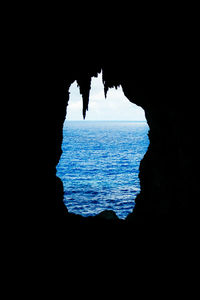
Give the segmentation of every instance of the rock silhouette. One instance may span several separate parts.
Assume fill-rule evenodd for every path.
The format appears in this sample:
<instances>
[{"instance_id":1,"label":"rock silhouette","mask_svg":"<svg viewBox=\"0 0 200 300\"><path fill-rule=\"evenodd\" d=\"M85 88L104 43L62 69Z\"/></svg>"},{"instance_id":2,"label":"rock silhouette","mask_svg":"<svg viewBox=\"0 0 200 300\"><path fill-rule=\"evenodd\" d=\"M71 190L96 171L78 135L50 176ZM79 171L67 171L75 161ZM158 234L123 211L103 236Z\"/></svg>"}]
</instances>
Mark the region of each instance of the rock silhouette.
<instances>
[{"instance_id":1,"label":"rock silhouette","mask_svg":"<svg viewBox=\"0 0 200 300\"><path fill-rule=\"evenodd\" d=\"M140 165L140 179L141 191L136 200L136 204L133 211L124 222L119 220L119 224L125 223L131 232L143 227L145 229L152 227L158 230L162 227L167 228L187 228L197 222L197 201L197 178L194 170L197 151L197 111L195 107L195 94L192 88L195 83L190 76L190 65L183 61L185 56L181 43L173 43L174 47L172 52L171 44L163 46L151 48L129 46L123 49L110 46L110 55L101 54L101 49L91 56L77 55L77 52L66 52L66 56L62 56L52 75L51 81L47 84L52 87L46 96L50 102L46 101L48 130L45 159L47 163L46 171L46 188L41 201L51 212L56 223L64 222L64 227L71 228L80 224L101 226L118 222L111 219L106 221L102 218L85 218L68 213L63 201L63 189L62 182L56 176L56 166L61 156L62 134L62 129L66 114L69 97L69 87L76 80L80 89L83 101L83 118L85 117L90 99L90 86L91 78L96 76L102 72L105 95L109 88L121 86L124 93L130 102L137 104L144 109L147 121L150 129L149 134L150 145ZM59 72L62 76L56 77Z\"/></svg>"}]
</instances>

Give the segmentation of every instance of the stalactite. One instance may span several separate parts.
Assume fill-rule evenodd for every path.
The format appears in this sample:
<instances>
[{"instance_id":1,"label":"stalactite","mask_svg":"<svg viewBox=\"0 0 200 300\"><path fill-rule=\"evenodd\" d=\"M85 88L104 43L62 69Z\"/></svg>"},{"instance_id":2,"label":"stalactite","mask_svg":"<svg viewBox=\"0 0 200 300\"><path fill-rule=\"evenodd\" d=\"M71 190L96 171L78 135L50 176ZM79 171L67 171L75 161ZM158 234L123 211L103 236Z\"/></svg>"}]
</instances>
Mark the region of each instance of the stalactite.
<instances>
[{"instance_id":1,"label":"stalactite","mask_svg":"<svg viewBox=\"0 0 200 300\"><path fill-rule=\"evenodd\" d=\"M116 90L119 86L120 87L121 84L119 80L115 79L116 80L111 80L109 76L105 70L103 70L102 75L103 84L104 86L104 90L105 98L107 97L107 93L110 87L111 88L116 88Z\"/></svg>"},{"instance_id":2,"label":"stalactite","mask_svg":"<svg viewBox=\"0 0 200 300\"><path fill-rule=\"evenodd\" d=\"M81 96L82 94L83 106L83 117L85 120L86 115L86 111L88 110L89 101L89 97L91 85L91 78L92 77L88 76L87 77L79 79L77 81L80 91Z\"/></svg>"},{"instance_id":3,"label":"stalactite","mask_svg":"<svg viewBox=\"0 0 200 300\"><path fill-rule=\"evenodd\" d=\"M89 98L91 86L91 81L92 77L97 77L100 72L101 74L101 68L97 67L97 68L93 70L89 73L84 74L86 73L81 74L79 78L78 77L77 82L80 92L80 94L82 95L83 105L83 109L82 111L83 115L84 120L86 116L86 111L88 111L89 102Z\"/></svg>"}]
</instances>

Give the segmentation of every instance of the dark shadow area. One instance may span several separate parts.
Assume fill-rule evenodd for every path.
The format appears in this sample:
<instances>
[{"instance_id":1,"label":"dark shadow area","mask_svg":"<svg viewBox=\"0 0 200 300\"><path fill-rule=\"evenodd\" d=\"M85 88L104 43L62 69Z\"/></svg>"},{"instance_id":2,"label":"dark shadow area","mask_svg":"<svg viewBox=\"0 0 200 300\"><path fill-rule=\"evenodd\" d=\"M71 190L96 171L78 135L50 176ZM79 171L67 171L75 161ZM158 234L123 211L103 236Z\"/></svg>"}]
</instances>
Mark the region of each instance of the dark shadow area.
<instances>
[{"instance_id":1,"label":"dark shadow area","mask_svg":"<svg viewBox=\"0 0 200 300\"><path fill-rule=\"evenodd\" d=\"M102 68L105 91L112 87L122 86L125 95L130 101L139 105L145 110L146 116L150 129L149 135L150 143L150 147L141 164L140 171L141 192L136 201L136 205L133 212L127 220L128 227L136 229L136 224L142 224L145 228L147 224L158 229L161 225L167 228L182 227L188 227L196 219L192 217L193 206L190 200L194 192L194 184L196 179L192 171L193 163L193 158L190 145L192 136L192 132L189 128L191 115L180 102L183 96L178 88L179 82L176 78L170 77L170 87L166 89L166 85L168 80L158 75L162 70L160 65L154 65L153 69L150 61L145 60L145 73L140 65L135 64L132 70L130 57L127 57L128 63L121 62L119 59L117 64L107 61L105 61L100 64L94 62L90 65L89 63L85 65L81 63L71 70L71 80L65 75L65 91L64 106L57 135L57 141L56 145L57 153L57 162L60 156L60 149L62 141L62 126L65 116L64 109L65 111L68 99L67 89L75 79L79 83L84 105L84 109L83 114L85 114L88 104L91 78L101 72ZM76 219L84 223L92 223L103 224L104 220L93 218L86 220L79 217L74 217L74 221ZM172 62L166 62L162 66L166 77ZM64 210L62 202L62 197L56 199L62 216ZM73 222L73 217L66 212L66 218L67 222ZM60 182L57 177L56 182ZM125 66L129 65L128 70Z\"/></svg>"},{"instance_id":2,"label":"dark shadow area","mask_svg":"<svg viewBox=\"0 0 200 300\"><path fill-rule=\"evenodd\" d=\"M7 137L13 141L9 151L17 162L17 167L8 169L9 174L2 172L8 180L6 199L2 196L1 204L7 203L11 204L7 213L2 204L3 232L7 239L2 241L2 247L8 255L2 256L5 266L5 275L9 289L15 283L13 290L14 294L18 291L28 295L32 292L40 296L48 297L48 291L55 299L64 286L65 290L62 295L76 297L78 292L96 298L108 284L112 295L121 288L123 299L126 291L131 296L137 295L135 289L139 280L140 293L149 291L146 282L150 282L155 294L162 299L164 291L170 291L174 295L173 287L176 286L179 297L181 289L185 295L185 286L192 293L195 280L190 284L190 277L199 258L199 178L199 115L198 104L199 94L198 63L199 59L198 24L199 16L192 16L196 8L182 10L184 4L180 4L176 12L174 4L169 7L165 2L162 8L157 4L152 15L148 10L149 20L139 19L137 25L134 21L139 13L130 7L129 14L121 12L121 3L114 3L111 16L106 24L105 15L109 5L104 6L104 12L98 15L100 3L93 3L87 9L89 18L83 11L79 11L82 18L76 17L77 1L73 11L66 2L67 9L63 10L63 16L55 13L55 4L49 12L49 3L42 12L41 7L21 8L21 14L27 18L22 20L18 12L10 8L4 27L10 29L11 35L4 30L8 44L4 42L2 47L8 48L8 59L2 56L7 72L2 74L9 82L8 92L13 91L12 100L1 99L10 106L5 115L12 128ZM63 183L56 175L56 168L62 153L63 125L66 115L70 86L75 80L79 84L83 100L83 116L86 112L90 98L91 78L97 76L102 70L105 93L111 88L121 86L124 94L129 100L144 109L149 128L150 147L140 165L140 179L141 191L136 199L136 203L133 211L126 220L107 219L102 216L85 218L69 213L63 202ZM20 109L25 118L21 120L15 111L15 107L21 104ZM12 113L17 115L16 123L12 123ZM93 18L89 16L92 5L94 7ZM23 143L17 135L24 132ZM6 165L10 160L2 156L2 160ZM120 12L121 19L115 13L116 6ZM6 149L7 143L2 142L2 149ZM160 283L166 282L164 289ZM144 13L144 4L140 12ZM16 28L20 22L22 28ZM2 105L2 117L5 109ZM11 66L6 64L11 60ZM23 60L25 68L21 66ZM8 227L11 233L7 234Z\"/></svg>"},{"instance_id":3,"label":"dark shadow area","mask_svg":"<svg viewBox=\"0 0 200 300\"><path fill-rule=\"evenodd\" d=\"M65 55L61 55L46 80L43 97L45 105L44 113L46 117L45 127L41 129L45 142L44 148L40 146L43 152L39 170L42 166L44 170L40 173L41 179L41 187L37 201L39 207L45 211L44 216L45 224L50 224L59 235L64 239L70 236L80 236L90 235L90 231L95 232L95 238L100 238L102 230L106 234L111 231L113 235L119 236L119 231L123 232L122 236L127 235L127 240L132 240L143 231L143 237L153 234L160 236L166 236L170 231L173 236L195 234L199 220L198 213L198 190L196 166L196 160L198 156L197 133L197 110L195 110L195 99L192 93L195 82L190 80L189 67L184 61L180 44L173 47L173 52L169 45L156 51L155 47L151 49L146 47L134 47L130 45L123 52L122 49L110 47L107 53L99 51L94 55L81 56L74 52L66 51ZM70 214L63 203L63 186L61 180L56 175L56 168L61 155L62 133L69 96L68 91L71 84L76 80L79 84L84 106L83 115L87 110L92 76L97 76L102 70L105 93L109 88L121 86L125 95L129 100L144 109L149 128L149 134L150 146L140 166L140 179L141 191L136 200L136 204L133 212L125 222L100 218L84 218ZM190 106L186 105L190 100Z\"/></svg>"}]
</instances>

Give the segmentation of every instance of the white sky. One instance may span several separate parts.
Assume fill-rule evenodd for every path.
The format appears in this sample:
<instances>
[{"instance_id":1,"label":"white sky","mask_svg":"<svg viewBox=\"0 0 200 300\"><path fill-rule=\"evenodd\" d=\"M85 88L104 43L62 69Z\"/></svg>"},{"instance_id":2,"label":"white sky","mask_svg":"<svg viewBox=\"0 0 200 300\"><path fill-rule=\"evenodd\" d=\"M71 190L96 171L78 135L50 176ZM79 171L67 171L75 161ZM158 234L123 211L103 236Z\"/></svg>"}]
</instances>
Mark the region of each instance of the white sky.
<instances>
[{"instance_id":1,"label":"white sky","mask_svg":"<svg viewBox=\"0 0 200 300\"><path fill-rule=\"evenodd\" d=\"M102 73L97 78L93 77L92 80L90 93L89 110L87 111L85 121L93 120L97 121L101 120L138 121L146 121L144 113L144 110L140 107L132 103L125 97L121 87L117 89L113 88L108 90L106 100L104 94L104 87L102 81ZM67 109L67 120L83 120L82 111L82 98L80 94L79 89L77 86L77 82L74 82L71 86L69 91L70 93L69 103Z\"/></svg>"}]
</instances>

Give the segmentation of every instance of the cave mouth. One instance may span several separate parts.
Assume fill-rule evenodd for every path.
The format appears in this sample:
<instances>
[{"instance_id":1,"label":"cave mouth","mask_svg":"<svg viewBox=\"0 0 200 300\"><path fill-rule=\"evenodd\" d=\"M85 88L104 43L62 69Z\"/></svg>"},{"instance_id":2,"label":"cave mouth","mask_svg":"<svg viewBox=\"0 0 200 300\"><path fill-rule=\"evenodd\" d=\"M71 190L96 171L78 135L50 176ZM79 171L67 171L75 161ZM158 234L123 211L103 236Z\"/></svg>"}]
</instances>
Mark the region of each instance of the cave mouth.
<instances>
[{"instance_id":1,"label":"cave mouth","mask_svg":"<svg viewBox=\"0 0 200 300\"><path fill-rule=\"evenodd\" d=\"M81 114L82 100L75 81L70 88L70 100L67 110L66 119L63 126L63 133L62 154L59 162L57 166L57 176L62 180L64 188L64 196L63 201L67 208L69 213L80 215L84 217L94 216L106 211L121 219L125 219L128 214L132 212L135 205L135 198L140 193L139 170L140 163L146 152L149 144L148 133L149 128L146 121L143 109L130 102L124 95L122 89L110 89L105 100L100 74L97 78L92 80L90 102L90 108L84 121Z\"/></svg>"}]
</instances>

